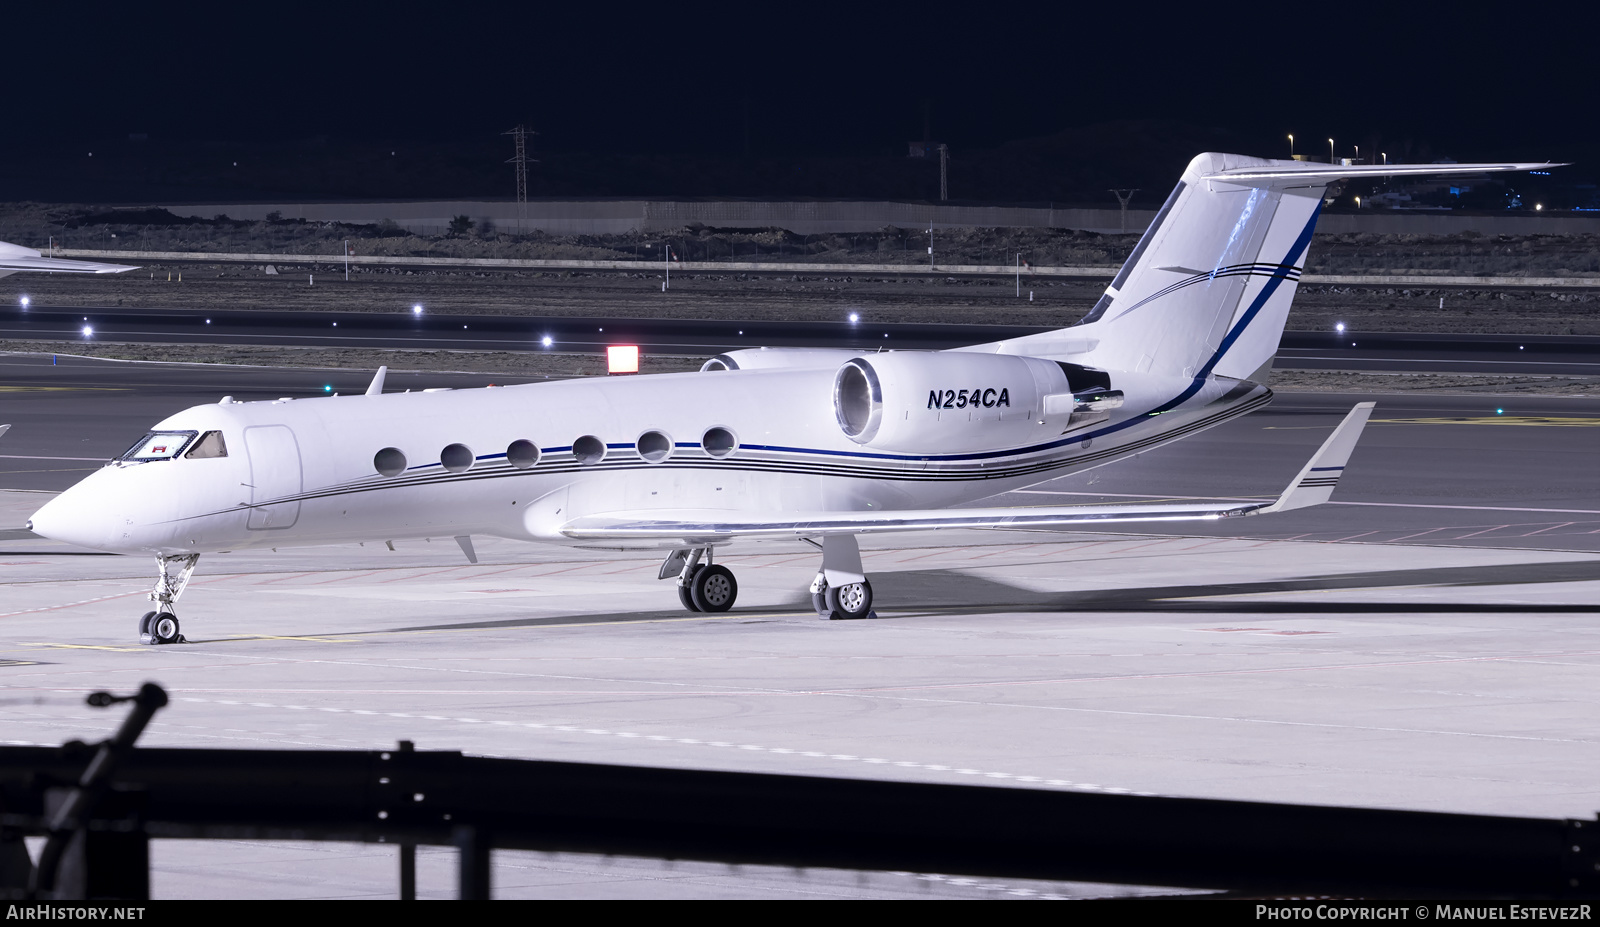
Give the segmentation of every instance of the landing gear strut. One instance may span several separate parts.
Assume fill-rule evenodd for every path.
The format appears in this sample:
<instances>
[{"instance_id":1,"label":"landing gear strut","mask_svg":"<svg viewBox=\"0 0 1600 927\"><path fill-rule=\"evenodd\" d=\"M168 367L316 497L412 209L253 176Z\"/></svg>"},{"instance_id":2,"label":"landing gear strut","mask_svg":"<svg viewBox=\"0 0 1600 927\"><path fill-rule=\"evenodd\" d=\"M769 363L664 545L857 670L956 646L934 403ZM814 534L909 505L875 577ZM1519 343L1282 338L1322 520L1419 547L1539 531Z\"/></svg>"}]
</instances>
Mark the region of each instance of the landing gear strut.
<instances>
[{"instance_id":1,"label":"landing gear strut","mask_svg":"<svg viewBox=\"0 0 1600 927\"><path fill-rule=\"evenodd\" d=\"M139 621L140 642L147 644L185 643L175 611L175 603L186 587L200 556L196 554L157 556L158 576L155 587L149 595L151 601L157 603L157 610L146 613Z\"/></svg>"},{"instance_id":2,"label":"landing gear strut","mask_svg":"<svg viewBox=\"0 0 1600 927\"><path fill-rule=\"evenodd\" d=\"M854 535L824 536L821 546L823 554L823 564L809 588L813 607L819 616L832 620L848 620L877 618L872 608L873 596L871 585L864 575L857 541Z\"/></svg>"},{"instance_id":3,"label":"landing gear strut","mask_svg":"<svg viewBox=\"0 0 1600 927\"><path fill-rule=\"evenodd\" d=\"M738 587L732 571L724 566L711 563L711 547L675 550L663 563L658 575L662 579L671 578L676 570L677 589L680 602L687 611L717 613L728 611L736 600ZM707 562L700 562L702 555Z\"/></svg>"}]
</instances>

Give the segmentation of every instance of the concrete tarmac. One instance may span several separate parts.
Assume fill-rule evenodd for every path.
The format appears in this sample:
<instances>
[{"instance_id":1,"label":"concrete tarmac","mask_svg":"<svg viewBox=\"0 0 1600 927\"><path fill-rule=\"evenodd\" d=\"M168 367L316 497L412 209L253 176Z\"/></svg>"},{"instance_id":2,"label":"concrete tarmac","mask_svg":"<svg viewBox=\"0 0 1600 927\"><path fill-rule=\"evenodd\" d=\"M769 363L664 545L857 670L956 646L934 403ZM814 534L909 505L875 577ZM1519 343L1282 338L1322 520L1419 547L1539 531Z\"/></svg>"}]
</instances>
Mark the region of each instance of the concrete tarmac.
<instances>
[{"instance_id":1,"label":"concrete tarmac","mask_svg":"<svg viewBox=\"0 0 1600 927\"><path fill-rule=\"evenodd\" d=\"M821 622L803 603L818 556L800 543L750 544L719 556L740 578L740 604L726 616L683 613L651 556L565 550L480 538L475 566L448 539L205 556L179 611L191 644L154 648L134 642L154 565L37 540L0 542L0 701L7 706L0 741L50 744L104 736L121 715L84 706L85 692L158 681L175 695L143 741L162 746L383 748L399 740L486 755L1043 788L1588 818L1599 809L1600 715L1600 400L1472 397L1284 394L1269 409L1120 465L999 498L1001 505L1139 498L1268 496L1279 491L1353 402L1375 397L1379 407L1330 506L1212 526L1116 533L970 532L878 538L865 545L880 621ZM307 395L325 372L96 364L40 389L39 369L0 376L10 433L0 440L0 526L11 525L167 412L219 396ZM495 893L507 897L1073 897L1125 893L1125 888L962 879L941 874L812 872L522 853L496 854ZM153 851L157 897L392 897L397 883L393 849L374 846L156 841ZM450 895L452 853L422 853L421 893ZM419 374L416 385L474 385L471 379Z\"/></svg>"}]
</instances>

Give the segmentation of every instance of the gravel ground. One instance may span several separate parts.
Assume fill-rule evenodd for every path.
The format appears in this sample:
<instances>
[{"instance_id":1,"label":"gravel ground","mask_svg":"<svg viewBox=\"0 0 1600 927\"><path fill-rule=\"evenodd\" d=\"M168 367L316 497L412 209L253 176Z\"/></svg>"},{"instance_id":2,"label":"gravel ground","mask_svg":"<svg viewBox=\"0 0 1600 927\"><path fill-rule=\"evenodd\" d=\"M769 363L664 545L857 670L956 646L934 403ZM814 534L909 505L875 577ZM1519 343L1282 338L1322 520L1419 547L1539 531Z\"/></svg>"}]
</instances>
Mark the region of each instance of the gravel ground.
<instances>
[{"instance_id":1,"label":"gravel ground","mask_svg":"<svg viewBox=\"0 0 1600 927\"><path fill-rule=\"evenodd\" d=\"M104 343L100 344L0 341L0 354L58 354L137 361L342 369L374 369L382 364L396 371L509 374L530 378L545 377L562 378L606 375L606 358L597 354L534 352L492 352L417 350L376 351L332 348L292 348L261 346L130 343ZM705 359L670 355L646 355L641 358L641 373L666 373L698 370Z\"/></svg>"},{"instance_id":2,"label":"gravel ground","mask_svg":"<svg viewBox=\"0 0 1600 927\"><path fill-rule=\"evenodd\" d=\"M496 257L632 259L665 240L691 259L860 261L863 271L847 275L674 273L668 292L659 273L412 271L388 268L354 269L347 282L336 264L254 266L187 264L155 265L117 276L18 275L0 279L0 305L13 304L25 293L39 306L402 312L421 302L430 313L568 317L779 320L834 320L857 312L865 322L982 323L1058 327L1073 324L1094 303L1107 281L1022 278L1019 298L1016 278L931 277L896 273L895 265L924 259L911 231L897 230L862 236L797 236L777 230L741 232L685 228L679 236L481 236L426 238L381 229L294 222L260 223L114 224L90 207L0 205L0 238L41 246L45 234L65 235L70 246L176 250L334 251L346 235L361 252ZM1600 335L1600 290L1302 287L1287 325L1289 329L1324 332L1343 322L1348 332L1406 332ZM1307 270L1322 273L1600 274L1600 236L1544 236L1490 239L1469 235L1447 237L1346 235L1316 237ZM374 352L334 349L63 344L61 351L138 359L181 359L216 363L410 369L582 376L603 372L599 356L443 351ZM1019 251L1035 264L1114 264L1124 259L1137 237L1051 230L969 229L938 232L941 261L996 263ZM1293 371L1276 374L1274 388L1589 393L1595 385L1582 379L1475 377ZM643 359L647 372L695 369L700 360L662 355ZM11 343L0 351L50 350L36 343Z\"/></svg>"},{"instance_id":3,"label":"gravel ground","mask_svg":"<svg viewBox=\"0 0 1600 927\"><path fill-rule=\"evenodd\" d=\"M634 273L353 272L348 283L332 268L279 266L281 273L271 276L248 266L188 265L147 267L117 276L18 275L0 279L0 305L12 304L26 292L36 305L263 309L402 313L418 301L435 313L500 314L539 317L601 317L769 320L832 320L857 311L866 321L971 322L1059 327L1076 322L1098 298L1106 281L1023 278L1019 299L1014 278L896 276L885 271L848 275L673 274L670 291L663 292L661 275ZM1521 290L1394 289L1305 286L1298 293L1287 326L1297 330L1329 330L1342 320L1350 331L1600 335L1600 290L1569 292Z\"/></svg>"}]
</instances>

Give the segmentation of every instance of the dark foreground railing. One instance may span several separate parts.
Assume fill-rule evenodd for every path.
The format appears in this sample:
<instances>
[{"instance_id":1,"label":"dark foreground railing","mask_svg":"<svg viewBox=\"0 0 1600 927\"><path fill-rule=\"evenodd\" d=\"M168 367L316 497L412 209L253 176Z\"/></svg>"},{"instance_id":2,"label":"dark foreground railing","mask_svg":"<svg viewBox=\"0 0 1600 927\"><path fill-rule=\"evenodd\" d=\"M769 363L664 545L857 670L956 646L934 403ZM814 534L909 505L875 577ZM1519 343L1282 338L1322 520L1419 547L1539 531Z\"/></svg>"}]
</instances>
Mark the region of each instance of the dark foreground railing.
<instances>
[{"instance_id":1,"label":"dark foreground railing","mask_svg":"<svg viewBox=\"0 0 1600 927\"><path fill-rule=\"evenodd\" d=\"M1567 897L1600 892L1600 828L1595 822L1257 803L479 758L448 752L267 750L128 749L100 763L108 790L86 781L104 748L70 744L62 748L0 747L0 891L39 898L148 897L148 838L331 840L400 844L402 897L414 896L414 846L421 844L459 847L462 898L488 898L490 848L589 853L783 866L932 872L1000 877L1211 888L1270 895L1317 893L1370 896ZM27 860L21 835L53 835L38 867ZM52 851L59 856L58 872L43 872Z\"/></svg>"}]
</instances>

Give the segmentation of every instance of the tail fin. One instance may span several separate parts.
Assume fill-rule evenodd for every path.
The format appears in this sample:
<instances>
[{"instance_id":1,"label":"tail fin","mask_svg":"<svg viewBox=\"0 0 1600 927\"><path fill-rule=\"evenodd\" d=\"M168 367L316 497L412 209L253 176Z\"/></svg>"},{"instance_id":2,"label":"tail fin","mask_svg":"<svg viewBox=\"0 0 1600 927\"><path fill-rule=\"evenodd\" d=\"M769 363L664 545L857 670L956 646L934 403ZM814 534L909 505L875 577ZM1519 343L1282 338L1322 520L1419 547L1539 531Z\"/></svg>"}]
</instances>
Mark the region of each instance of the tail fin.
<instances>
[{"instance_id":1,"label":"tail fin","mask_svg":"<svg viewBox=\"0 0 1600 927\"><path fill-rule=\"evenodd\" d=\"M1074 360L1102 368L1204 378L1214 375L1261 381L1277 351L1326 189L1330 183L1352 178L1542 170L1561 165L1538 163L1388 165L1338 165L1263 159L1231 154L1207 153L1196 156L1111 285L1078 326L968 349L1045 356L1072 354Z\"/></svg>"},{"instance_id":2,"label":"tail fin","mask_svg":"<svg viewBox=\"0 0 1600 927\"><path fill-rule=\"evenodd\" d=\"M1268 365L1276 352L1319 211L1326 180L1295 188L1228 182L1215 176L1223 171L1276 166L1274 161L1208 152L1193 159L1155 219L1107 291L1080 324L1098 327L1100 344L1093 360L1096 366L1194 377L1213 374L1248 379Z\"/></svg>"}]
</instances>

